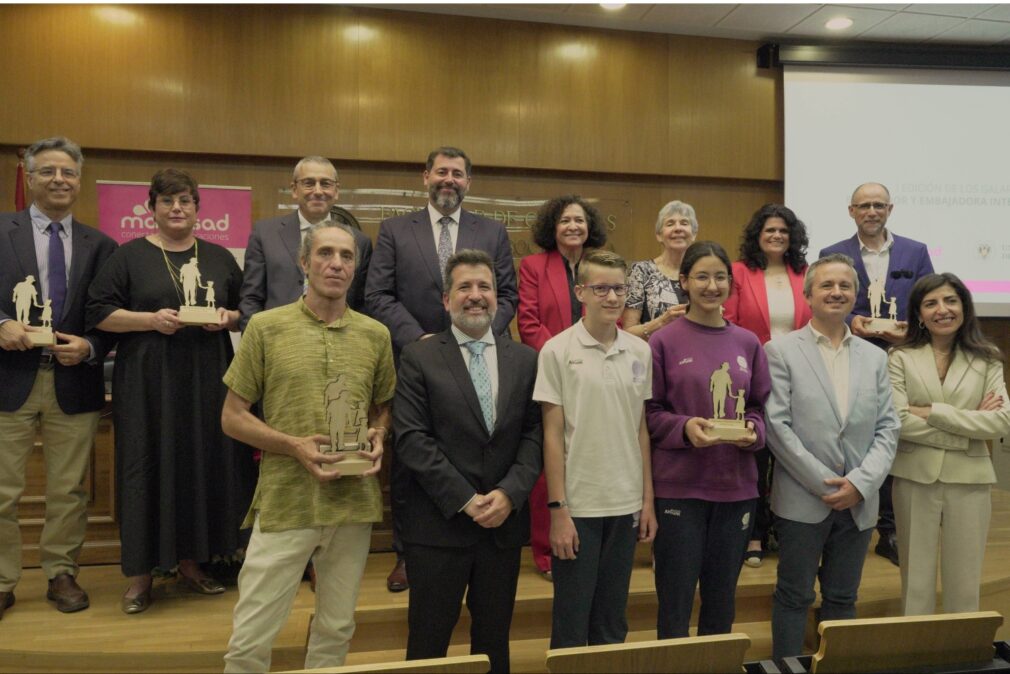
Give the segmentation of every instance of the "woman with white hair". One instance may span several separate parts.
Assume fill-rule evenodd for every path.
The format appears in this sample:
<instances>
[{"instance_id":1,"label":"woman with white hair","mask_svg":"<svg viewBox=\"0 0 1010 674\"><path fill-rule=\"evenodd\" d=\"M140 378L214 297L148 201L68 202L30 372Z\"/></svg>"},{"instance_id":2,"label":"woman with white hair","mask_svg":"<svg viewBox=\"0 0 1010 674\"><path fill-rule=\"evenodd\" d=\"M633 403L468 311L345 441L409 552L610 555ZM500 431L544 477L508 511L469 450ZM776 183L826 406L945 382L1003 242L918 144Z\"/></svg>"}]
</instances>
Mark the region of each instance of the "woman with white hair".
<instances>
[{"instance_id":1,"label":"woman with white hair","mask_svg":"<svg viewBox=\"0 0 1010 674\"><path fill-rule=\"evenodd\" d=\"M655 235L664 250L655 258L634 263L629 273L627 302L622 319L623 329L646 340L651 334L685 313L687 308L687 298L679 283L680 265L686 250L694 241L699 227L694 208L689 204L676 200L668 203L661 209L657 218Z\"/></svg>"}]
</instances>

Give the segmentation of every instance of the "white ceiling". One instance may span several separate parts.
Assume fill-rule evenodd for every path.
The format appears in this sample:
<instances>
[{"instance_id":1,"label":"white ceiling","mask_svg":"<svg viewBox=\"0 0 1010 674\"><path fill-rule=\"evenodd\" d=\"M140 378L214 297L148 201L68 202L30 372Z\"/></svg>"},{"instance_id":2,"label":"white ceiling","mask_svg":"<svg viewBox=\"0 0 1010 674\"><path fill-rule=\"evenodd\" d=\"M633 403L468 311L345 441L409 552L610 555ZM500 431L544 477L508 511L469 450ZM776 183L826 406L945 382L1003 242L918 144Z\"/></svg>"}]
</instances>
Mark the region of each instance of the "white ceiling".
<instances>
[{"instance_id":1,"label":"white ceiling","mask_svg":"<svg viewBox=\"0 0 1010 674\"><path fill-rule=\"evenodd\" d=\"M371 5L389 9L649 32L768 41L832 41L867 40L916 44L988 46L993 44L1010 45L1010 4L629 4L618 11L608 11L595 4L497 4L413 5L393 4ZM830 31L824 27L826 20L843 15L853 20L853 25L845 31Z\"/></svg>"}]
</instances>

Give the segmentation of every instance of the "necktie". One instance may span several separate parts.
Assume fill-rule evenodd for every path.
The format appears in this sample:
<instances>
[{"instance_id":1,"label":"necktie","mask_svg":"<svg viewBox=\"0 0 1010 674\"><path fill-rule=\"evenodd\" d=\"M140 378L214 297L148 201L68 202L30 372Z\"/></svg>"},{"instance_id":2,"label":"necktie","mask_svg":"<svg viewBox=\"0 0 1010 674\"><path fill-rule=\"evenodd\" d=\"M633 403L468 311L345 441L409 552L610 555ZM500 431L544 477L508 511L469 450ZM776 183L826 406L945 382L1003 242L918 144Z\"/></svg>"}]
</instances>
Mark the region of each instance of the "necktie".
<instances>
[{"instance_id":1,"label":"necktie","mask_svg":"<svg viewBox=\"0 0 1010 674\"><path fill-rule=\"evenodd\" d=\"M453 251L451 236L449 226L453 221L451 217L445 216L438 221L441 226L439 237L437 253L439 260L439 270L440 274L444 273L446 264Z\"/></svg>"},{"instance_id":2,"label":"necktie","mask_svg":"<svg viewBox=\"0 0 1010 674\"><path fill-rule=\"evenodd\" d=\"M48 291L52 306L52 322L54 327L58 326L62 314L67 292L66 266L64 249L61 237L62 225L57 222L51 222L48 228L50 233L48 257Z\"/></svg>"},{"instance_id":3,"label":"necktie","mask_svg":"<svg viewBox=\"0 0 1010 674\"><path fill-rule=\"evenodd\" d=\"M488 343L477 341L471 341L464 344L471 353L469 368L470 376L475 388L487 428L490 434L494 426L494 415L493 398L491 388L491 382L486 362L482 355Z\"/></svg>"}]
</instances>

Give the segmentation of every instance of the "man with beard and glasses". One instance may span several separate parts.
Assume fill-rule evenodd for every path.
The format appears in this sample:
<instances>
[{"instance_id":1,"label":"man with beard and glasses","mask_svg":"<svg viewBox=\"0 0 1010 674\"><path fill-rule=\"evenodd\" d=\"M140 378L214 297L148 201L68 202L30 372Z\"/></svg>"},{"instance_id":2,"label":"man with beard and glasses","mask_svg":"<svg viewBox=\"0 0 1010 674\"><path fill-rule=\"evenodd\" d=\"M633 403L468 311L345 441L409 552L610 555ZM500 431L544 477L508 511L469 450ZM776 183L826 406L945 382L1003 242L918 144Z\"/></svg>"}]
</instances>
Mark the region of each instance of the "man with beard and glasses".
<instances>
[{"instance_id":1,"label":"man with beard and glasses","mask_svg":"<svg viewBox=\"0 0 1010 674\"><path fill-rule=\"evenodd\" d=\"M444 276L443 305L451 317L451 327L430 339L410 344L402 351L394 407L397 458L406 473L404 503L407 509L402 536L410 571L407 660L445 656L464 595L471 618L471 652L489 655L492 673L509 671L509 634L523 544L529 539L528 496L541 470L541 412L531 398L536 377L536 351L492 332L497 306L492 259L483 251L461 250L448 259Z\"/></svg>"},{"instance_id":2,"label":"man with beard and glasses","mask_svg":"<svg viewBox=\"0 0 1010 674\"><path fill-rule=\"evenodd\" d=\"M517 286L510 245L505 227L500 223L463 210L461 204L470 186L472 163L463 151L453 147L439 147L429 154L423 178L430 202L421 210L385 220L381 223L366 282L365 300L368 313L387 326L391 334L395 358L409 344L447 330L452 322L443 304L443 272L447 261L454 251L466 249L483 250L491 257L496 285L498 310L491 326L493 335L508 336L517 301ZM387 580L388 589L395 592L407 589L408 583L399 540L403 525L403 508L399 499L404 485L395 457L391 466L391 490L393 525L393 544L398 556L397 564Z\"/></svg>"}]
</instances>

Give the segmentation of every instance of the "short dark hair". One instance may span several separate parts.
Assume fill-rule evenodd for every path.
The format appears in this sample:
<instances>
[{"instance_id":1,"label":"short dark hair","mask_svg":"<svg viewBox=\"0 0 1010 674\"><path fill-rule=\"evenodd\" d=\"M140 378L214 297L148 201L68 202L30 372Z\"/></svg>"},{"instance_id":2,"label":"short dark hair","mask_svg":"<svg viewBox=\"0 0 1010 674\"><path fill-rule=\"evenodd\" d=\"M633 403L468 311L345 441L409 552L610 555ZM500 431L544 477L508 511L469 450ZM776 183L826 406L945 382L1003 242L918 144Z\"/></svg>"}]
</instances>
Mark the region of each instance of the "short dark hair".
<instances>
[{"instance_id":1,"label":"short dark hair","mask_svg":"<svg viewBox=\"0 0 1010 674\"><path fill-rule=\"evenodd\" d=\"M740 259L750 269L767 269L768 259L759 246L760 235L768 219L775 217L781 218L785 223L789 231L789 246L783 257L785 262L796 274L801 273L806 266L806 254L809 241L804 223L785 205L770 203L764 205L756 211L742 233L739 253Z\"/></svg>"},{"instance_id":2,"label":"short dark hair","mask_svg":"<svg viewBox=\"0 0 1010 674\"><path fill-rule=\"evenodd\" d=\"M586 216L588 232L588 238L584 245L588 248L599 248L606 244L607 238L602 216L593 206L580 196L576 195L566 195L546 201L538 211L537 218L532 230L534 242L541 248L548 251L557 249L556 232L556 227L565 209L572 204L578 204L584 211Z\"/></svg>"},{"instance_id":3,"label":"short dark hair","mask_svg":"<svg viewBox=\"0 0 1010 674\"><path fill-rule=\"evenodd\" d=\"M905 341L893 348L897 349L922 346L931 343L931 335L921 321L920 307L925 296L944 285L950 285L959 297L963 310L963 321L954 338L954 347L959 347L967 353L985 360L1002 360L1002 354L999 348L985 336L981 329L975 310L971 293L962 281L951 272L929 274L918 279L910 292L908 302L908 325Z\"/></svg>"},{"instance_id":4,"label":"short dark hair","mask_svg":"<svg viewBox=\"0 0 1010 674\"><path fill-rule=\"evenodd\" d=\"M155 173L151 180L149 191L148 207L153 211L158 197L163 195L173 196L189 191L198 209L200 200L197 182L191 175L184 171L173 168L162 169Z\"/></svg>"},{"instance_id":5,"label":"short dark hair","mask_svg":"<svg viewBox=\"0 0 1010 674\"><path fill-rule=\"evenodd\" d=\"M307 261L311 253L315 237L319 231L328 228L334 228L342 230L351 236L352 242L355 242L352 247L354 251L355 261L357 263L358 255L356 241L351 227L341 222L330 220L325 220L311 226L304 235L301 241L299 251L299 260L303 262Z\"/></svg>"},{"instance_id":6,"label":"short dark hair","mask_svg":"<svg viewBox=\"0 0 1010 674\"><path fill-rule=\"evenodd\" d=\"M579 265L578 274L578 284L585 284L588 276L590 266L596 266L613 269L619 269L627 275L627 264L623 257L614 252L601 249L591 251L584 257Z\"/></svg>"},{"instance_id":7,"label":"short dark hair","mask_svg":"<svg viewBox=\"0 0 1010 674\"><path fill-rule=\"evenodd\" d=\"M443 278L443 288L445 293L450 292L452 285L452 272L459 266L465 265L480 266L486 266L491 272L492 284L496 291L496 279L494 263L489 254L483 250L475 249L461 249L450 256L446 263Z\"/></svg>"},{"instance_id":8,"label":"short dark hair","mask_svg":"<svg viewBox=\"0 0 1010 674\"><path fill-rule=\"evenodd\" d=\"M681 276L688 276L694 266L700 259L710 256L714 256L721 260L726 267L728 273L732 276L732 266L725 250L719 243L712 241L698 241L690 245L685 252L681 264L679 272Z\"/></svg>"},{"instance_id":9,"label":"short dark hair","mask_svg":"<svg viewBox=\"0 0 1010 674\"><path fill-rule=\"evenodd\" d=\"M450 158L464 158L465 170L467 176L471 175L472 169L472 164L470 159L463 150L452 146L441 146L431 151L428 156L426 163L426 170L430 171L433 167L435 159L440 155Z\"/></svg>"},{"instance_id":10,"label":"short dark hair","mask_svg":"<svg viewBox=\"0 0 1010 674\"><path fill-rule=\"evenodd\" d=\"M38 154L48 151L61 151L68 155L76 164L79 170L82 168L84 160L80 146L67 138L62 136L58 136L39 140L33 143L25 150L24 159L26 170L30 171L34 170L35 158Z\"/></svg>"}]
</instances>

